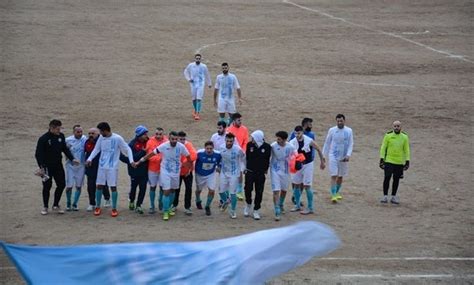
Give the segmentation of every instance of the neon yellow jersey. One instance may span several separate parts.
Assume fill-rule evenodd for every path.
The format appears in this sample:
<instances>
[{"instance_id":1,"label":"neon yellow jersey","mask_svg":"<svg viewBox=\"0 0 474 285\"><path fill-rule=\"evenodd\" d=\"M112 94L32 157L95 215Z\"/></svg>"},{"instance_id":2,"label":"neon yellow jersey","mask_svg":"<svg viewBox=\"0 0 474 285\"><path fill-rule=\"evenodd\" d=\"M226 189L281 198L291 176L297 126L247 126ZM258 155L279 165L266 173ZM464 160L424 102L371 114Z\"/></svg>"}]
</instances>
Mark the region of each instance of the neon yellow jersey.
<instances>
[{"instance_id":1,"label":"neon yellow jersey","mask_svg":"<svg viewBox=\"0 0 474 285\"><path fill-rule=\"evenodd\" d=\"M409 139L407 134L403 132L397 134L393 131L389 131L391 132L386 133L384 137L380 150L380 158L384 159L384 161L390 163L400 165L404 165L406 161L410 161L410 154Z\"/></svg>"}]
</instances>

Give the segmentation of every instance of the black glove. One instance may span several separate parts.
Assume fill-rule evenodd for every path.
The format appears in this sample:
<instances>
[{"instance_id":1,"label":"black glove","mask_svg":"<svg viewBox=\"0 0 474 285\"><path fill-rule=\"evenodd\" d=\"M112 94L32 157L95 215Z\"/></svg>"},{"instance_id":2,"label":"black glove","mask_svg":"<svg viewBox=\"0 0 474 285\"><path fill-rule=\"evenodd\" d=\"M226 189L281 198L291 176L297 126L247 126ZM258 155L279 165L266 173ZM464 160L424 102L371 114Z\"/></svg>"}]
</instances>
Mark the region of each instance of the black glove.
<instances>
[{"instance_id":1,"label":"black glove","mask_svg":"<svg viewBox=\"0 0 474 285\"><path fill-rule=\"evenodd\" d=\"M409 163L410 165L409 161L406 161L405 165L403 169L405 171L409 169Z\"/></svg>"},{"instance_id":2,"label":"black glove","mask_svg":"<svg viewBox=\"0 0 474 285\"><path fill-rule=\"evenodd\" d=\"M379 163L379 167L382 169L384 169L384 162L383 158L381 158Z\"/></svg>"},{"instance_id":3,"label":"black glove","mask_svg":"<svg viewBox=\"0 0 474 285\"><path fill-rule=\"evenodd\" d=\"M295 168L297 171L302 169L303 165L303 163L299 161L296 161L295 164Z\"/></svg>"}]
</instances>

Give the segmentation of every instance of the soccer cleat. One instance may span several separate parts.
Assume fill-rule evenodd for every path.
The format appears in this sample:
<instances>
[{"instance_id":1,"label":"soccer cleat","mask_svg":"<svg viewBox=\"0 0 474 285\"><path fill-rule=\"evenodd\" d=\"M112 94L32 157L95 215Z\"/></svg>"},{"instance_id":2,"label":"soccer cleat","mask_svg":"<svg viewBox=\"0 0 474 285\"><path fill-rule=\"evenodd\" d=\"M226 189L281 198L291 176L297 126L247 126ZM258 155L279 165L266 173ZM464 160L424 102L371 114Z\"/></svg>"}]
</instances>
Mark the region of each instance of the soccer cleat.
<instances>
[{"instance_id":1,"label":"soccer cleat","mask_svg":"<svg viewBox=\"0 0 474 285\"><path fill-rule=\"evenodd\" d=\"M104 206L106 208L107 208L111 207L111 203L110 199L106 200L105 199Z\"/></svg>"},{"instance_id":2,"label":"soccer cleat","mask_svg":"<svg viewBox=\"0 0 474 285\"><path fill-rule=\"evenodd\" d=\"M247 204L246 205L244 208L244 211L243 212L245 217L249 217L250 213L250 209L251 205Z\"/></svg>"},{"instance_id":3,"label":"soccer cleat","mask_svg":"<svg viewBox=\"0 0 474 285\"><path fill-rule=\"evenodd\" d=\"M188 209L185 209L184 213L186 214L184 215L191 216L193 214L191 209L189 207Z\"/></svg>"},{"instance_id":4,"label":"soccer cleat","mask_svg":"<svg viewBox=\"0 0 474 285\"><path fill-rule=\"evenodd\" d=\"M150 214L155 214L156 212L155 208L150 208L148 212Z\"/></svg>"},{"instance_id":5,"label":"soccer cleat","mask_svg":"<svg viewBox=\"0 0 474 285\"><path fill-rule=\"evenodd\" d=\"M197 120L201 120L200 119L199 113L196 113L194 117L194 120L199 121Z\"/></svg>"},{"instance_id":6,"label":"soccer cleat","mask_svg":"<svg viewBox=\"0 0 474 285\"><path fill-rule=\"evenodd\" d=\"M135 208L135 212L142 215L143 213L144 215L144 212L142 208L142 207L139 206Z\"/></svg>"},{"instance_id":7,"label":"soccer cleat","mask_svg":"<svg viewBox=\"0 0 474 285\"><path fill-rule=\"evenodd\" d=\"M285 214L286 212L284 206L280 205L280 212L281 214Z\"/></svg>"},{"instance_id":8,"label":"soccer cleat","mask_svg":"<svg viewBox=\"0 0 474 285\"><path fill-rule=\"evenodd\" d=\"M209 206L208 208L206 205L205 210L205 212L207 216L210 216L211 215L211 211Z\"/></svg>"},{"instance_id":9,"label":"soccer cleat","mask_svg":"<svg viewBox=\"0 0 474 285\"><path fill-rule=\"evenodd\" d=\"M244 200L244 196L243 192L240 192L236 193L237 198L239 201L243 201Z\"/></svg>"},{"instance_id":10,"label":"soccer cleat","mask_svg":"<svg viewBox=\"0 0 474 285\"><path fill-rule=\"evenodd\" d=\"M223 202L223 203L221 207L220 206L221 211L225 211L227 208L229 204L229 203L230 202L227 201Z\"/></svg>"},{"instance_id":11,"label":"soccer cleat","mask_svg":"<svg viewBox=\"0 0 474 285\"><path fill-rule=\"evenodd\" d=\"M48 208L43 208L41 211L41 215L47 215L48 213Z\"/></svg>"},{"instance_id":12,"label":"soccer cleat","mask_svg":"<svg viewBox=\"0 0 474 285\"><path fill-rule=\"evenodd\" d=\"M331 202L333 203L337 203L338 201L337 197L335 196L337 195L332 195L331 198Z\"/></svg>"},{"instance_id":13,"label":"soccer cleat","mask_svg":"<svg viewBox=\"0 0 474 285\"><path fill-rule=\"evenodd\" d=\"M335 196L338 201L341 200L342 200L343 197L342 196L340 193L336 193L336 195Z\"/></svg>"},{"instance_id":14,"label":"soccer cleat","mask_svg":"<svg viewBox=\"0 0 474 285\"><path fill-rule=\"evenodd\" d=\"M297 212L301 210L301 208L296 206L295 206L289 211L293 212Z\"/></svg>"},{"instance_id":15,"label":"soccer cleat","mask_svg":"<svg viewBox=\"0 0 474 285\"><path fill-rule=\"evenodd\" d=\"M398 205L400 203L398 199L398 197L394 196L393 195L390 201L393 205L394 204Z\"/></svg>"},{"instance_id":16,"label":"soccer cleat","mask_svg":"<svg viewBox=\"0 0 474 285\"><path fill-rule=\"evenodd\" d=\"M72 207L70 205L66 205L66 209L65 207L66 211L70 212L71 210L72 212Z\"/></svg>"},{"instance_id":17,"label":"soccer cleat","mask_svg":"<svg viewBox=\"0 0 474 285\"><path fill-rule=\"evenodd\" d=\"M112 209L111 214L112 217L117 217L118 215L118 211L116 209Z\"/></svg>"},{"instance_id":18,"label":"soccer cleat","mask_svg":"<svg viewBox=\"0 0 474 285\"><path fill-rule=\"evenodd\" d=\"M260 220L260 218L261 218L259 213L258 210L254 210L253 213L253 218L256 220Z\"/></svg>"},{"instance_id":19,"label":"soccer cleat","mask_svg":"<svg viewBox=\"0 0 474 285\"><path fill-rule=\"evenodd\" d=\"M100 207L96 207L94 211L94 215L97 216L101 215L101 208Z\"/></svg>"},{"instance_id":20,"label":"soccer cleat","mask_svg":"<svg viewBox=\"0 0 474 285\"><path fill-rule=\"evenodd\" d=\"M135 209L135 205L134 202L129 202L129 210L133 210L132 211Z\"/></svg>"},{"instance_id":21,"label":"soccer cleat","mask_svg":"<svg viewBox=\"0 0 474 285\"><path fill-rule=\"evenodd\" d=\"M229 211L230 216L232 219L236 219L237 217L236 212L232 210Z\"/></svg>"},{"instance_id":22,"label":"soccer cleat","mask_svg":"<svg viewBox=\"0 0 474 285\"><path fill-rule=\"evenodd\" d=\"M175 212L176 209L173 207L171 208L170 208L168 212L169 216L175 216L176 213Z\"/></svg>"},{"instance_id":23,"label":"soccer cleat","mask_svg":"<svg viewBox=\"0 0 474 285\"><path fill-rule=\"evenodd\" d=\"M163 220L168 221L169 219L169 215L170 217L169 212L164 212L163 215Z\"/></svg>"},{"instance_id":24,"label":"soccer cleat","mask_svg":"<svg viewBox=\"0 0 474 285\"><path fill-rule=\"evenodd\" d=\"M90 212L94 210L94 206L93 205L89 205L86 209L86 211Z\"/></svg>"},{"instance_id":25,"label":"soccer cleat","mask_svg":"<svg viewBox=\"0 0 474 285\"><path fill-rule=\"evenodd\" d=\"M197 203L196 201L196 208L200 210L202 210L203 209L202 204L201 200L200 202L199 200Z\"/></svg>"},{"instance_id":26,"label":"soccer cleat","mask_svg":"<svg viewBox=\"0 0 474 285\"><path fill-rule=\"evenodd\" d=\"M77 205L73 205L72 208L73 211L79 211L79 209Z\"/></svg>"},{"instance_id":27,"label":"soccer cleat","mask_svg":"<svg viewBox=\"0 0 474 285\"><path fill-rule=\"evenodd\" d=\"M275 221L280 221L281 220L281 216L279 215L275 215Z\"/></svg>"},{"instance_id":28,"label":"soccer cleat","mask_svg":"<svg viewBox=\"0 0 474 285\"><path fill-rule=\"evenodd\" d=\"M302 215L305 215L314 214L314 211L309 209L307 209L300 211L301 216Z\"/></svg>"},{"instance_id":29,"label":"soccer cleat","mask_svg":"<svg viewBox=\"0 0 474 285\"><path fill-rule=\"evenodd\" d=\"M63 210L58 206L53 206L53 209L52 207L53 212L57 212L59 214L64 214L64 210Z\"/></svg>"},{"instance_id":30,"label":"soccer cleat","mask_svg":"<svg viewBox=\"0 0 474 285\"><path fill-rule=\"evenodd\" d=\"M384 197L383 195L383 197L380 201L380 203L382 203L386 204L388 202L388 198L386 194Z\"/></svg>"}]
</instances>

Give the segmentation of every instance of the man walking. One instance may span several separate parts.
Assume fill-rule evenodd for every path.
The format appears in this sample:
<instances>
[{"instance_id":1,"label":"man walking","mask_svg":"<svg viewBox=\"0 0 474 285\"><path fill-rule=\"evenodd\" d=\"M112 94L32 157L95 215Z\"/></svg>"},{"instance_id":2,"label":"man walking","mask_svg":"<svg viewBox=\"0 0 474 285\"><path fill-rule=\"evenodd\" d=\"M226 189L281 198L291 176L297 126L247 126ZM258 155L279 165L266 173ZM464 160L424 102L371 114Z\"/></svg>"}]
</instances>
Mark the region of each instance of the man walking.
<instances>
[{"instance_id":1,"label":"man walking","mask_svg":"<svg viewBox=\"0 0 474 285\"><path fill-rule=\"evenodd\" d=\"M243 151L246 151L249 137L248 128L242 124L242 116L240 113L236 113L232 115L232 121L231 125L227 128L227 133L231 133L235 136L235 140L236 142L240 147ZM239 182L237 190L237 197L240 201L244 200L243 187L243 183Z\"/></svg>"},{"instance_id":2,"label":"man walking","mask_svg":"<svg viewBox=\"0 0 474 285\"><path fill-rule=\"evenodd\" d=\"M85 174L85 157L84 146L87 139L83 134L83 128L79 125L73 125L73 135L66 138L66 144L75 158L79 161L79 165L74 165L71 160L66 160L66 199L67 197L66 210L69 211L79 211L78 203L80 196L84 178ZM74 185L77 188L74 194L74 198L71 208L72 189Z\"/></svg>"},{"instance_id":3,"label":"man walking","mask_svg":"<svg viewBox=\"0 0 474 285\"><path fill-rule=\"evenodd\" d=\"M181 164L179 187L176 192L173 203L173 207L176 209L179 203L179 195L181 186L184 181L185 187L185 194L184 201L185 211L184 211L186 215L192 215L191 204L192 195L193 173L194 168L193 164L190 165L185 163L186 158L182 156L181 158L182 166ZM196 151L193 145L190 141L186 139L186 134L183 130L178 133L178 141L184 145L188 151L191 157L191 161L194 163L196 159L197 155Z\"/></svg>"},{"instance_id":4,"label":"man walking","mask_svg":"<svg viewBox=\"0 0 474 285\"><path fill-rule=\"evenodd\" d=\"M229 64L225 62L221 64L222 70L222 74L218 75L216 79L214 94L214 105L217 109L221 121L225 121L225 115L227 112L229 117L228 124L230 124L231 120L232 114L236 113L236 107L235 100L234 91L237 91L238 98L240 106L242 103L242 99L240 86L239 82L237 78L233 73L229 73Z\"/></svg>"},{"instance_id":5,"label":"man walking","mask_svg":"<svg viewBox=\"0 0 474 285\"><path fill-rule=\"evenodd\" d=\"M201 54L195 54L195 62L188 64L184 71L184 76L189 83L191 92L193 107L193 118L196 120L200 120L201 106L204 94L205 82L210 89L212 86L211 80L207 66L203 63L201 63Z\"/></svg>"},{"instance_id":6,"label":"man walking","mask_svg":"<svg viewBox=\"0 0 474 285\"><path fill-rule=\"evenodd\" d=\"M150 206L149 213L152 214L156 213L155 207L156 193L156 189L159 183L159 177L161 161L161 154L158 154L149 158L148 163L148 180L150 187L149 198L150 196ZM146 144L146 153L149 154L160 145L169 140L165 134L164 136L164 131L162 127L157 127L155 132L155 136L151 137ZM158 207L161 212L162 208L163 191L161 186L159 190Z\"/></svg>"},{"instance_id":7,"label":"man walking","mask_svg":"<svg viewBox=\"0 0 474 285\"><path fill-rule=\"evenodd\" d=\"M226 129L227 125L226 122L222 121L218 121L217 124L217 132L212 135L210 139L213 143L214 149L218 151L221 149L225 148L225 136L227 132Z\"/></svg>"},{"instance_id":8,"label":"man walking","mask_svg":"<svg viewBox=\"0 0 474 285\"><path fill-rule=\"evenodd\" d=\"M351 128L345 126L345 116L339 113L336 117L336 123L337 125L329 129L323 148L323 154L328 159L329 167L329 171L331 178L331 202L336 203L343 198L340 192L342 185L344 176L347 176L348 172L348 163L352 154L353 146L353 133Z\"/></svg>"},{"instance_id":9,"label":"man walking","mask_svg":"<svg viewBox=\"0 0 474 285\"><path fill-rule=\"evenodd\" d=\"M393 130L385 134L380 150L380 168L384 170L384 174L383 191L384 195L380 203L388 203L388 193L390 181L393 175L392 190L392 196L389 202L399 205L399 198L396 196L399 184L399 179L403 178L403 171L408 170L410 163L410 152L409 139L406 133L401 131L402 129L400 121L393 121Z\"/></svg>"}]
</instances>

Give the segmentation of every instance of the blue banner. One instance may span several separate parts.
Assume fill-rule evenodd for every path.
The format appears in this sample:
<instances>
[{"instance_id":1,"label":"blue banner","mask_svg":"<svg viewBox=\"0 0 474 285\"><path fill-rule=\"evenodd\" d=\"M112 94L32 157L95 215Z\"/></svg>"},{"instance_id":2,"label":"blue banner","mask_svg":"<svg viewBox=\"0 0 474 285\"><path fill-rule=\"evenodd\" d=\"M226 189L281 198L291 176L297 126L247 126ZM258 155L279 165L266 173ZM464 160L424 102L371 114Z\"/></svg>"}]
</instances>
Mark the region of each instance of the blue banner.
<instances>
[{"instance_id":1,"label":"blue banner","mask_svg":"<svg viewBox=\"0 0 474 285\"><path fill-rule=\"evenodd\" d=\"M122 243L66 246L31 246L0 243L14 263L27 283L32 284L237 284L261 284L268 280L304 264L312 258L325 255L336 249L340 244L340 240L331 228L323 224L309 221L285 227L266 230L225 239L201 242Z\"/></svg>"}]
</instances>

